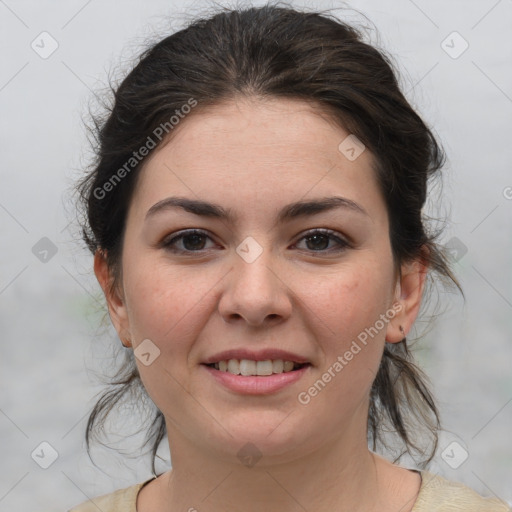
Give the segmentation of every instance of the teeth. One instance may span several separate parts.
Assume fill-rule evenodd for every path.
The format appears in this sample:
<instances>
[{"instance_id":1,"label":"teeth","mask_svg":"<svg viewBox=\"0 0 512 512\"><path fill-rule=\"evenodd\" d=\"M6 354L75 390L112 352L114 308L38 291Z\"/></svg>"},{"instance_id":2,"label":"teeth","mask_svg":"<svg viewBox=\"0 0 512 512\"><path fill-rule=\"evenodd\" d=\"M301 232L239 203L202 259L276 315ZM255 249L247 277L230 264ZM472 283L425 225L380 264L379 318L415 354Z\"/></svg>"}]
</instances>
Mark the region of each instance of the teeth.
<instances>
[{"instance_id":1,"label":"teeth","mask_svg":"<svg viewBox=\"0 0 512 512\"><path fill-rule=\"evenodd\" d=\"M240 372L241 375L248 376L253 375L257 375L257 365L256 361L248 360L240 360L239 366Z\"/></svg>"},{"instance_id":2,"label":"teeth","mask_svg":"<svg viewBox=\"0 0 512 512\"><path fill-rule=\"evenodd\" d=\"M217 370L228 372L235 375L252 376L268 376L274 374L278 374L291 371L296 367L296 363L291 361L275 360L268 360L262 361L230 359L215 363L214 366Z\"/></svg>"},{"instance_id":3,"label":"teeth","mask_svg":"<svg viewBox=\"0 0 512 512\"><path fill-rule=\"evenodd\" d=\"M284 369L284 364L283 360L274 360L272 364L273 368L272 369L273 373L282 373Z\"/></svg>"},{"instance_id":4,"label":"teeth","mask_svg":"<svg viewBox=\"0 0 512 512\"><path fill-rule=\"evenodd\" d=\"M289 361L285 361L284 364L284 371L287 372L293 370L294 364L293 362Z\"/></svg>"}]
</instances>

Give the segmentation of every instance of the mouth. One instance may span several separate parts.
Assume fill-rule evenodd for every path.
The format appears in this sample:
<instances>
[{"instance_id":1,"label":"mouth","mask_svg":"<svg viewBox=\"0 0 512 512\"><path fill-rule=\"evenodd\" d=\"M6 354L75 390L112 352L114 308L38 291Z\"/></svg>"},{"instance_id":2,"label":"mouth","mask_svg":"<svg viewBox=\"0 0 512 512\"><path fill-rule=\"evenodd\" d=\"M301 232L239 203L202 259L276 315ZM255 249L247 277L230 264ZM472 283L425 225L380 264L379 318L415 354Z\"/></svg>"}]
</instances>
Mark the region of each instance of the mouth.
<instances>
[{"instance_id":1,"label":"mouth","mask_svg":"<svg viewBox=\"0 0 512 512\"><path fill-rule=\"evenodd\" d=\"M212 379L214 386L220 384L223 388L240 395L254 395L267 396L278 392L292 386L307 375L313 365L308 362L300 362L281 359L266 359L262 360L240 359L228 359L215 362L205 362L200 365Z\"/></svg>"},{"instance_id":2,"label":"mouth","mask_svg":"<svg viewBox=\"0 0 512 512\"><path fill-rule=\"evenodd\" d=\"M204 365L220 372L229 373L233 375L267 377L273 375L293 372L312 365L309 363L302 363L280 359L272 360L269 359L260 361L245 359L229 359L207 364Z\"/></svg>"}]
</instances>

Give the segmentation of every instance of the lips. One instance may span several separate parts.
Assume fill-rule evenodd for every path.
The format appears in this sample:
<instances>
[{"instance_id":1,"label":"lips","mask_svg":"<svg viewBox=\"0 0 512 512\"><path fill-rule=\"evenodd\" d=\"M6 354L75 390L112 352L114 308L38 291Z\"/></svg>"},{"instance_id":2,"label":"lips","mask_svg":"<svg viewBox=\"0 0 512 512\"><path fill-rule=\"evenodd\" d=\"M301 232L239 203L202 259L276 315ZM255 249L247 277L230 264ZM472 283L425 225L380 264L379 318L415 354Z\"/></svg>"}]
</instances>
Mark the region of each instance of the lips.
<instances>
[{"instance_id":1,"label":"lips","mask_svg":"<svg viewBox=\"0 0 512 512\"><path fill-rule=\"evenodd\" d=\"M269 395L280 391L292 386L305 376L311 369L311 364L303 364L300 368L290 371L266 376L254 375L245 375L233 374L227 371L223 371L217 370L208 365L202 364L200 366L212 380L212 382L220 384L223 388L235 393L243 395Z\"/></svg>"},{"instance_id":2,"label":"lips","mask_svg":"<svg viewBox=\"0 0 512 512\"><path fill-rule=\"evenodd\" d=\"M205 359L201 364L209 365L223 361L236 360L262 361L275 360L289 361L298 364L303 364L310 363L308 359L298 354L282 350L269 348L256 351L251 351L247 349L233 349L217 353Z\"/></svg>"}]
</instances>

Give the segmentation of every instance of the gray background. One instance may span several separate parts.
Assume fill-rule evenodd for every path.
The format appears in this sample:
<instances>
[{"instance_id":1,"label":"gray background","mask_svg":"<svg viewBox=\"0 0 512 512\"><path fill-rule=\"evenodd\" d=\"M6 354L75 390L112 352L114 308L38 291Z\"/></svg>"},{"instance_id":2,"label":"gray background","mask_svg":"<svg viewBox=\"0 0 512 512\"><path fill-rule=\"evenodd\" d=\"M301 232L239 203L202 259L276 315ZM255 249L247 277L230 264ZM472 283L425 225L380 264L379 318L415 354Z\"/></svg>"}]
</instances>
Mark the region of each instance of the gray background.
<instances>
[{"instance_id":1,"label":"gray background","mask_svg":"<svg viewBox=\"0 0 512 512\"><path fill-rule=\"evenodd\" d=\"M149 459L124 459L106 450L96 449L98 469L88 461L83 441L86 416L100 387L93 371L101 373L110 348L118 343L111 328L112 342L101 336L102 305L92 270L92 258L78 243L68 189L90 157L81 120L94 91L103 91L111 68L119 75L146 41L182 27L189 17L204 10L206 3L151 0L146 2L102 0L42 1L0 0L0 41L2 52L0 71L1 184L0 189L0 324L3 336L0 363L0 511L23 510L62 511L87 499L150 477ZM430 208L434 214L450 214L451 221L441 241L454 249L455 269L467 296L465 303L455 294L441 292L441 314L418 344L417 358L430 377L441 408L445 430L432 471L512 503L512 448L510 439L512 412L512 146L511 142L512 98L512 1L368 0L349 4L367 15L379 29L379 43L396 57L408 98L437 132L448 154L441 207ZM43 440L51 444L59 458L47 469L42 469L30 456ZM30 47L33 40L40 53L51 49L52 40L38 35L46 30L59 46L46 60ZM455 470L440 455L453 441L458 443L447 450L453 465L467 449L468 458ZM51 240L57 252L44 255L45 237ZM39 461L49 461L50 450L38 448ZM308 2L320 8L342 6L334 2ZM358 15L349 12L348 21L358 21ZM426 326L418 321L418 335Z\"/></svg>"}]
</instances>

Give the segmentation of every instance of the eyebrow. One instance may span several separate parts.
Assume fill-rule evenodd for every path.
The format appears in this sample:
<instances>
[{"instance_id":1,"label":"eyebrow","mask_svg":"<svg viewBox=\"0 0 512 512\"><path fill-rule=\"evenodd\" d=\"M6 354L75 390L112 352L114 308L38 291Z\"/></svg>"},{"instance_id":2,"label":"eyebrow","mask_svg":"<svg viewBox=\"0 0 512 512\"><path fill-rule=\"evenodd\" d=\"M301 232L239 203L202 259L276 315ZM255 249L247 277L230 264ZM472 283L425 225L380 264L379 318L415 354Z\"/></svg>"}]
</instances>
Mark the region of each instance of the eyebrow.
<instances>
[{"instance_id":1,"label":"eyebrow","mask_svg":"<svg viewBox=\"0 0 512 512\"><path fill-rule=\"evenodd\" d=\"M281 224L296 218L314 215L335 209L342 208L350 210L363 215L369 216L362 206L352 200L338 196L329 197L312 200L295 202L285 206L279 213L277 217L277 222ZM205 201L180 197L169 197L154 204L148 211L145 218L146 221L158 213L177 208L199 216L213 218L222 219L232 223L236 218L231 209L226 209L219 205Z\"/></svg>"}]
</instances>

